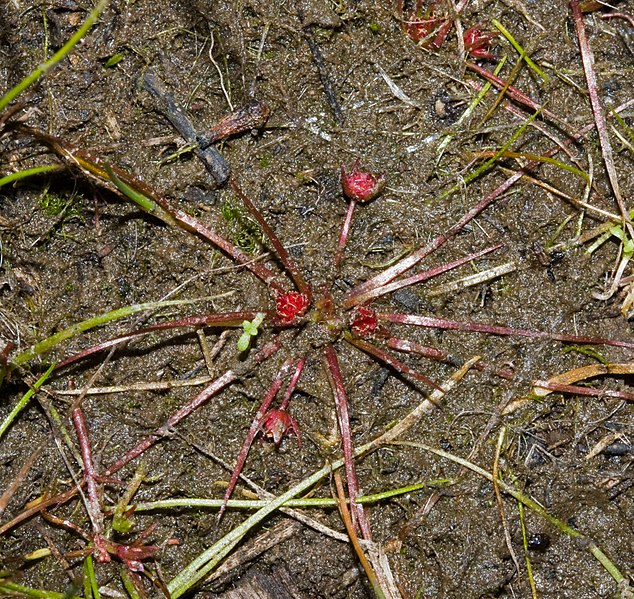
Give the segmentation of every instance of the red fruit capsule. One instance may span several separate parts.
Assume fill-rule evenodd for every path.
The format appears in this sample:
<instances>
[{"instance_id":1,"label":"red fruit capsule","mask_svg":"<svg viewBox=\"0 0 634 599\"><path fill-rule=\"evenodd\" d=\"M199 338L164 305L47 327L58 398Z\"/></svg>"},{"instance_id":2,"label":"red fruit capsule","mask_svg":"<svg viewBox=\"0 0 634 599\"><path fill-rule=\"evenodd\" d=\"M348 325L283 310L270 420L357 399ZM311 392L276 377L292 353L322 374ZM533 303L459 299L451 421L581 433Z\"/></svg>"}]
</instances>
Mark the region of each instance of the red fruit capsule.
<instances>
[{"instance_id":1,"label":"red fruit capsule","mask_svg":"<svg viewBox=\"0 0 634 599\"><path fill-rule=\"evenodd\" d=\"M359 159L356 159L352 166L348 174L342 164L341 169L342 187L345 195L351 200L358 202L366 202L375 198L381 191L385 183L385 174L376 175L359 169Z\"/></svg>"},{"instance_id":2,"label":"red fruit capsule","mask_svg":"<svg viewBox=\"0 0 634 599\"><path fill-rule=\"evenodd\" d=\"M293 432L297 438L301 448L301 443L299 429L295 421L286 410L280 409L276 409L270 411L267 415L262 425L262 429L265 436L272 439L275 444L279 446L285 434Z\"/></svg>"},{"instance_id":3,"label":"red fruit capsule","mask_svg":"<svg viewBox=\"0 0 634 599\"><path fill-rule=\"evenodd\" d=\"M295 320L295 318L303 316L310 305L310 298L305 294L294 292L289 292L279 295L276 299L276 311L283 324L289 324Z\"/></svg>"},{"instance_id":4,"label":"red fruit capsule","mask_svg":"<svg viewBox=\"0 0 634 599\"><path fill-rule=\"evenodd\" d=\"M358 306L354 311L351 318L350 327L353 333L359 337L368 337L378 328L378 320L376 311L369 307L365 306Z\"/></svg>"}]
</instances>

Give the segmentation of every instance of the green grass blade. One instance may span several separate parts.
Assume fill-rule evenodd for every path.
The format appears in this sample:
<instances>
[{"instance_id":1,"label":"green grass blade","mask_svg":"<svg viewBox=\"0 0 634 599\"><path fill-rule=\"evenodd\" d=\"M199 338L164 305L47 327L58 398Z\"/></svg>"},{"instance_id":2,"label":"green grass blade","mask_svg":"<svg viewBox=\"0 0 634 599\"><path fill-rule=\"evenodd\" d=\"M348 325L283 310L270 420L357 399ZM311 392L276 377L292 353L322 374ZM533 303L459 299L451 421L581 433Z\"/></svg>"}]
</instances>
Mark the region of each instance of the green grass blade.
<instances>
[{"instance_id":1,"label":"green grass blade","mask_svg":"<svg viewBox=\"0 0 634 599\"><path fill-rule=\"evenodd\" d=\"M177 498L150 502L146 502L135 504L135 513L163 509L188 507L193 508L208 508L213 509L222 507L224 503L222 499ZM371 495L361 496L356 499L357 503L366 504L374 503L427 488L431 486L451 485L454 481L450 479L439 479L426 482L393 489ZM296 508L331 508L337 506L337 501L332 498L320 498L311 497L305 498L291 499L285 503L283 507ZM226 503L228 508L239 509L259 509L268 505L269 500L230 500Z\"/></svg>"},{"instance_id":2,"label":"green grass blade","mask_svg":"<svg viewBox=\"0 0 634 599\"><path fill-rule=\"evenodd\" d=\"M30 399L44 383L48 378L54 369L54 365L51 365L47 370L23 396L7 416L0 426L0 439L13 421L26 405Z\"/></svg>"},{"instance_id":3,"label":"green grass blade","mask_svg":"<svg viewBox=\"0 0 634 599\"><path fill-rule=\"evenodd\" d=\"M145 211L151 214L157 213L160 209L158 205L151 199L145 195L138 192L124 182L117 176L109 165L105 165L105 169L111 181L117 188L122 193L138 205Z\"/></svg>"},{"instance_id":4,"label":"green grass blade","mask_svg":"<svg viewBox=\"0 0 634 599\"><path fill-rule=\"evenodd\" d=\"M62 165L57 164L55 165L45 165L24 170L13 173L4 177L0 178L0 188L9 183L40 174L45 173L57 172L66 168Z\"/></svg>"},{"instance_id":5,"label":"green grass blade","mask_svg":"<svg viewBox=\"0 0 634 599\"><path fill-rule=\"evenodd\" d=\"M32 348L18 355L11 363L13 367L20 366L32 359L45 353L58 344L81 333L114 320L126 317L142 311L151 310L155 310L162 307L187 304L198 300L166 300L168 301L152 302L132 305L114 310L97 316L75 324L47 338L33 346Z\"/></svg>"},{"instance_id":6,"label":"green grass blade","mask_svg":"<svg viewBox=\"0 0 634 599\"><path fill-rule=\"evenodd\" d=\"M521 135L534 119L542 112L543 105L531 115L511 137L501 148L497 150L493 156L473 171L464 176L461 182L453 186L449 189L440 194L440 199L444 199L456 191L462 188L492 167L496 162L510 147Z\"/></svg>"},{"instance_id":7,"label":"green grass blade","mask_svg":"<svg viewBox=\"0 0 634 599\"><path fill-rule=\"evenodd\" d=\"M549 79L545 73L532 61L526 52L515 39L512 35L500 22L495 19L491 19L491 23L496 27L518 52L530 68L531 68L543 79L544 83L547 83Z\"/></svg>"},{"instance_id":8,"label":"green grass blade","mask_svg":"<svg viewBox=\"0 0 634 599\"><path fill-rule=\"evenodd\" d=\"M0 594L17 596L22 595L35 599L84 599L72 593L64 593L31 588L6 580L0 581Z\"/></svg>"},{"instance_id":9,"label":"green grass blade","mask_svg":"<svg viewBox=\"0 0 634 599\"><path fill-rule=\"evenodd\" d=\"M95 574L93 559L91 555L88 555L85 559L83 564L84 590L85 599L100 599L100 594Z\"/></svg>"},{"instance_id":10,"label":"green grass blade","mask_svg":"<svg viewBox=\"0 0 634 599\"><path fill-rule=\"evenodd\" d=\"M108 0L100 0L96 7L91 11L82 25L60 49L48 60L39 66L17 85L6 93L0 100L0 111L4 110L6 106L37 81L40 77L66 57L70 52L81 40L96 21L108 3Z\"/></svg>"}]
</instances>

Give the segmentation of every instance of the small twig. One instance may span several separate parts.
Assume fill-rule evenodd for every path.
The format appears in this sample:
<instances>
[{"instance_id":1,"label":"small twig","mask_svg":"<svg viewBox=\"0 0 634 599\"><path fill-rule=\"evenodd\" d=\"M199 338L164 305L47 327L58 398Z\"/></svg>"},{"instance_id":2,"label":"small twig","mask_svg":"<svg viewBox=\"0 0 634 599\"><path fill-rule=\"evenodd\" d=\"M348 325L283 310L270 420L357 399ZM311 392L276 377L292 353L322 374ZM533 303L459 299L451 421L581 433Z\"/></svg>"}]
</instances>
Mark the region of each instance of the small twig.
<instances>
[{"instance_id":1,"label":"small twig","mask_svg":"<svg viewBox=\"0 0 634 599\"><path fill-rule=\"evenodd\" d=\"M40 446L26 459L20 470L14 480L9 485L0 498L0 516L6 508L13 495L26 477L29 471L40 454L43 447Z\"/></svg>"},{"instance_id":2,"label":"small twig","mask_svg":"<svg viewBox=\"0 0 634 599\"><path fill-rule=\"evenodd\" d=\"M506 427L502 425L498 438L492 469L492 483L498 509L504 533L505 541L512 560L515 566L518 577L520 576L520 568L517 556L514 550L507 520L504 509L499 483L499 461L502 447L505 437Z\"/></svg>"}]
</instances>

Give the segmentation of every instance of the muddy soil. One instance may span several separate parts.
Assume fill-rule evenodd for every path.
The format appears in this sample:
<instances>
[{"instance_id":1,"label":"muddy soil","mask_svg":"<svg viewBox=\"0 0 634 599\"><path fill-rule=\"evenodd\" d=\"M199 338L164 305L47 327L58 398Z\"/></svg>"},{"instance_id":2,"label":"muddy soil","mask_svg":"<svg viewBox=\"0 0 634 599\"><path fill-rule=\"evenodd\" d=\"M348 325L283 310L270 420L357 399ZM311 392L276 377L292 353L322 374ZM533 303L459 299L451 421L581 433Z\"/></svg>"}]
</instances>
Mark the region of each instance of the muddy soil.
<instances>
[{"instance_id":1,"label":"muddy soil","mask_svg":"<svg viewBox=\"0 0 634 599\"><path fill-rule=\"evenodd\" d=\"M439 49L422 48L406 35L395 3L375 0L113 2L73 54L33 89L21 114L25 123L88 150L152 185L182 209L247 249L273 270L281 265L229 186L217 187L140 83L151 68L201 132L253 97L271 108L267 125L217 144L235 179L260 209L319 298L329 288L338 307L347 291L436 237L509 176L518 163L510 157L466 185L478 152L499 150L532 112L514 103L518 116L496 103L491 90L469 119L456 123L484 80L464 67L455 26ZM254 275L192 234L165 225L74 170L1 188L0 324L3 340L16 344L11 357L69 325L122 306L157 300L179 287L174 297L200 301L102 327L62 343L44 357L14 371L1 392L0 415L3 419L49 363L145 324L212 312L274 309L271 290ZM401 353L400 359L439 384L450 376L459 361L479 354L490 367L472 372L406 437L469 459L490 472L503 425L499 467L502 477L600 546L625 576L633 570L632 404L617 398L554 393L540 399L531 396L532 382L584 365L631 360L631 350L593 345L591 352L555 341L391 325L391 334L436 347L456 357L452 365ZM531 597L526 558L540 599L615 597L618 585L587 549L528 509L520 520L517 501L505 495L503 524L491 483L447 460L408 445L381 448L357 464L363 494L439 479L450 481L367 507L374 540L384 546L402 597ZM389 294L373 303L375 309L550 332L632 339L632 325L620 311L627 287L602 300L620 256L615 237L592 252L576 239L603 223L602 217L524 179L419 266L416 273L501 242L503 248L455 272ZM81 459L57 448L63 434L45 406L55 406L76 447L69 415L77 388L120 387L122 392L89 393L82 402L97 466L101 471L198 393L191 380L218 376L242 361L236 348L239 331L229 333L208 374L198 334L188 330L158 333L129 345L105 361L102 353L54 376L0 440L0 478L4 492L35 449L39 455L2 514L3 524L21 512L29 501L67 490L81 473ZM146 474L134 501L187 497L222 497L229 474L211 455L233 464L262 396L285 359L308 354L308 363L290 407L303 441L288 435L279 446L255 442L244 473L270 492L280 493L339 455L331 387L324 371L321 332L312 322L282 333L283 349L182 422L174 432L116 475L122 484L107 485L103 505L115 505L141 462ZM461 28L500 20L549 77L546 82L525 64L513 72L519 55L505 39L492 43L495 58L478 62L487 69L508 54L502 75L562 120L542 116L510 148L517 152L544 154L554 143L593 121L574 26L566 1L470 1L461 16ZM373 597L351 546L278 515L242 542L243 548L265 543L259 536L284 524L291 533L198 591L207 597ZM84 538L37 515L0 536L0 568L27 587L80 594ZM338 339L334 343L346 384L355 445L374 439L419 404L430 390ZM0 81L12 87L65 42L86 16L87 1L59 0L37 4L6 0L0 19ZM129 543L148 526L155 526L148 541L162 549L145 567L155 581L172 579L201 552L246 517L230 509L218 527L214 510L178 509L134 515L134 531L117 539ZM602 19L600 10L585 17L605 112L633 99L634 30L625 18ZM548 163L534 171L535 178L607 212L618 213L594 132L572 147L571 159L594 179L589 197L583 177ZM386 174L386 186L377 200L357 207L341 267L332 265L347 205L340 188L340 167L357 159L370 171ZM57 159L29 134L13 130L1 137L2 175ZM610 120L617 175L626 203L634 190L631 129ZM443 292L439 285L510 262L513 271L481 284ZM120 561L95 566L103 596L121 596ZM83 503L73 501L50 511L91 531ZM313 518L338 531L345 530L336 509L308 511ZM631 376L592 380L597 388L631 391ZM223 330L206 328L203 337L213 349ZM266 326L251 351L263 346L275 334ZM618 2L618 11L633 14L634 1ZM141 383L165 383L164 389L144 391ZM495 375L502 367L514 371L511 381ZM314 494L329 497L332 489L325 483ZM447 133L453 136L441 156L439 146ZM162 592L145 577L149 595ZM32 552L48 548L49 554L34 560ZM621 117L632 126L631 107Z\"/></svg>"}]
</instances>

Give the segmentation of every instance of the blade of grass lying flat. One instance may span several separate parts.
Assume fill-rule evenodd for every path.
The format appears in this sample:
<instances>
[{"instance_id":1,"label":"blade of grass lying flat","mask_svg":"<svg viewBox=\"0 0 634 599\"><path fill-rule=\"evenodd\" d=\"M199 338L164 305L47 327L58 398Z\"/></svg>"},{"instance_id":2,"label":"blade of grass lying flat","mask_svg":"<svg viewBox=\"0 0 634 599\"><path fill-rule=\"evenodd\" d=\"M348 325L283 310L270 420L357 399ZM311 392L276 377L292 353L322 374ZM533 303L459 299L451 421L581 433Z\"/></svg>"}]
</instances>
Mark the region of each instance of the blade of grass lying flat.
<instances>
[{"instance_id":1,"label":"blade of grass lying flat","mask_svg":"<svg viewBox=\"0 0 634 599\"><path fill-rule=\"evenodd\" d=\"M594 364L573 369L549 378L549 382L564 384L570 385L589 378L607 375L630 375L634 374L634 364L628 363L609 363L605 364ZM548 391L541 392L539 389L534 389L534 393L540 396L548 395Z\"/></svg>"},{"instance_id":2,"label":"blade of grass lying flat","mask_svg":"<svg viewBox=\"0 0 634 599\"><path fill-rule=\"evenodd\" d=\"M0 178L0 188L7 184L33 176L46 173L58 172L66 168L59 164L54 165L45 165L24 170L12 173L4 177Z\"/></svg>"},{"instance_id":3,"label":"blade of grass lying flat","mask_svg":"<svg viewBox=\"0 0 634 599\"><path fill-rule=\"evenodd\" d=\"M16 405L6 417L0 426L0 439L16 417L27 404L30 399L40 388L48 378L53 371L55 365L51 365L43 375L34 383L33 387L28 390L18 402Z\"/></svg>"},{"instance_id":4,"label":"blade of grass lying flat","mask_svg":"<svg viewBox=\"0 0 634 599\"><path fill-rule=\"evenodd\" d=\"M47 72L69 54L73 48L77 45L96 21L101 13L108 4L108 0L101 0L90 13L84 22L65 44L49 59L44 63L40 65L17 85L6 93L0 100L0 111L2 111L6 106L37 81L38 78Z\"/></svg>"},{"instance_id":5,"label":"blade of grass lying flat","mask_svg":"<svg viewBox=\"0 0 634 599\"><path fill-rule=\"evenodd\" d=\"M85 599L75 595L70 592L65 593L50 591L28 587L6 580L0 580L0 594L16 596L24 595L33 599Z\"/></svg>"},{"instance_id":6,"label":"blade of grass lying flat","mask_svg":"<svg viewBox=\"0 0 634 599\"><path fill-rule=\"evenodd\" d=\"M206 508L213 509L220 508L225 501L220 499L186 498L177 498L147 502L141 502L133 505L134 513L177 508ZM410 485L373 494L358 497L357 502L363 504L371 504L431 487L450 485L454 481L450 479L436 479L422 483ZM335 499L328 497L319 498L315 497L291 499L285 503L285 507L304 508L325 508L336 507L338 503ZM240 500L230 499L227 503L227 508L240 509L259 509L268 505L269 501L260 499L252 500Z\"/></svg>"},{"instance_id":7,"label":"blade of grass lying flat","mask_svg":"<svg viewBox=\"0 0 634 599\"><path fill-rule=\"evenodd\" d=\"M51 336L36 344L31 348L15 357L10 364L15 367L23 365L30 360L47 352L53 347L58 344L81 333L96 327L118 319L124 318L139 312L150 310L155 310L167 306L172 306L188 304L198 300L166 300L166 301L142 303L143 304L135 304L111 311L75 324Z\"/></svg>"},{"instance_id":8,"label":"blade of grass lying flat","mask_svg":"<svg viewBox=\"0 0 634 599\"><path fill-rule=\"evenodd\" d=\"M547 76L531 59L526 52L507 29L498 21L495 19L491 19L491 23L495 26L517 51L525 62L531 68L543 79L546 84L549 80Z\"/></svg>"},{"instance_id":9,"label":"blade of grass lying flat","mask_svg":"<svg viewBox=\"0 0 634 599\"><path fill-rule=\"evenodd\" d=\"M507 158L524 158L532 161L551 164L552 165L575 174L582 178L586 184L590 185L590 177L586 172L548 156L533 154L532 153L520 152L504 151L500 157ZM494 153L490 151L479 152L478 157L488 157L493 155Z\"/></svg>"},{"instance_id":10,"label":"blade of grass lying flat","mask_svg":"<svg viewBox=\"0 0 634 599\"><path fill-rule=\"evenodd\" d=\"M625 577L607 556L590 538L551 514L538 503L527 495L517 490L501 480L498 480L499 488L539 515L556 528L571 538L576 539L582 542L581 546L586 548L608 572L617 583L624 581ZM402 441L393 443L400 446L415 447L434 454L458 464L493 482L493 477L489 472L466 460L443 450L431 447L422 443Z\"/></svg>"}]
</instances>

